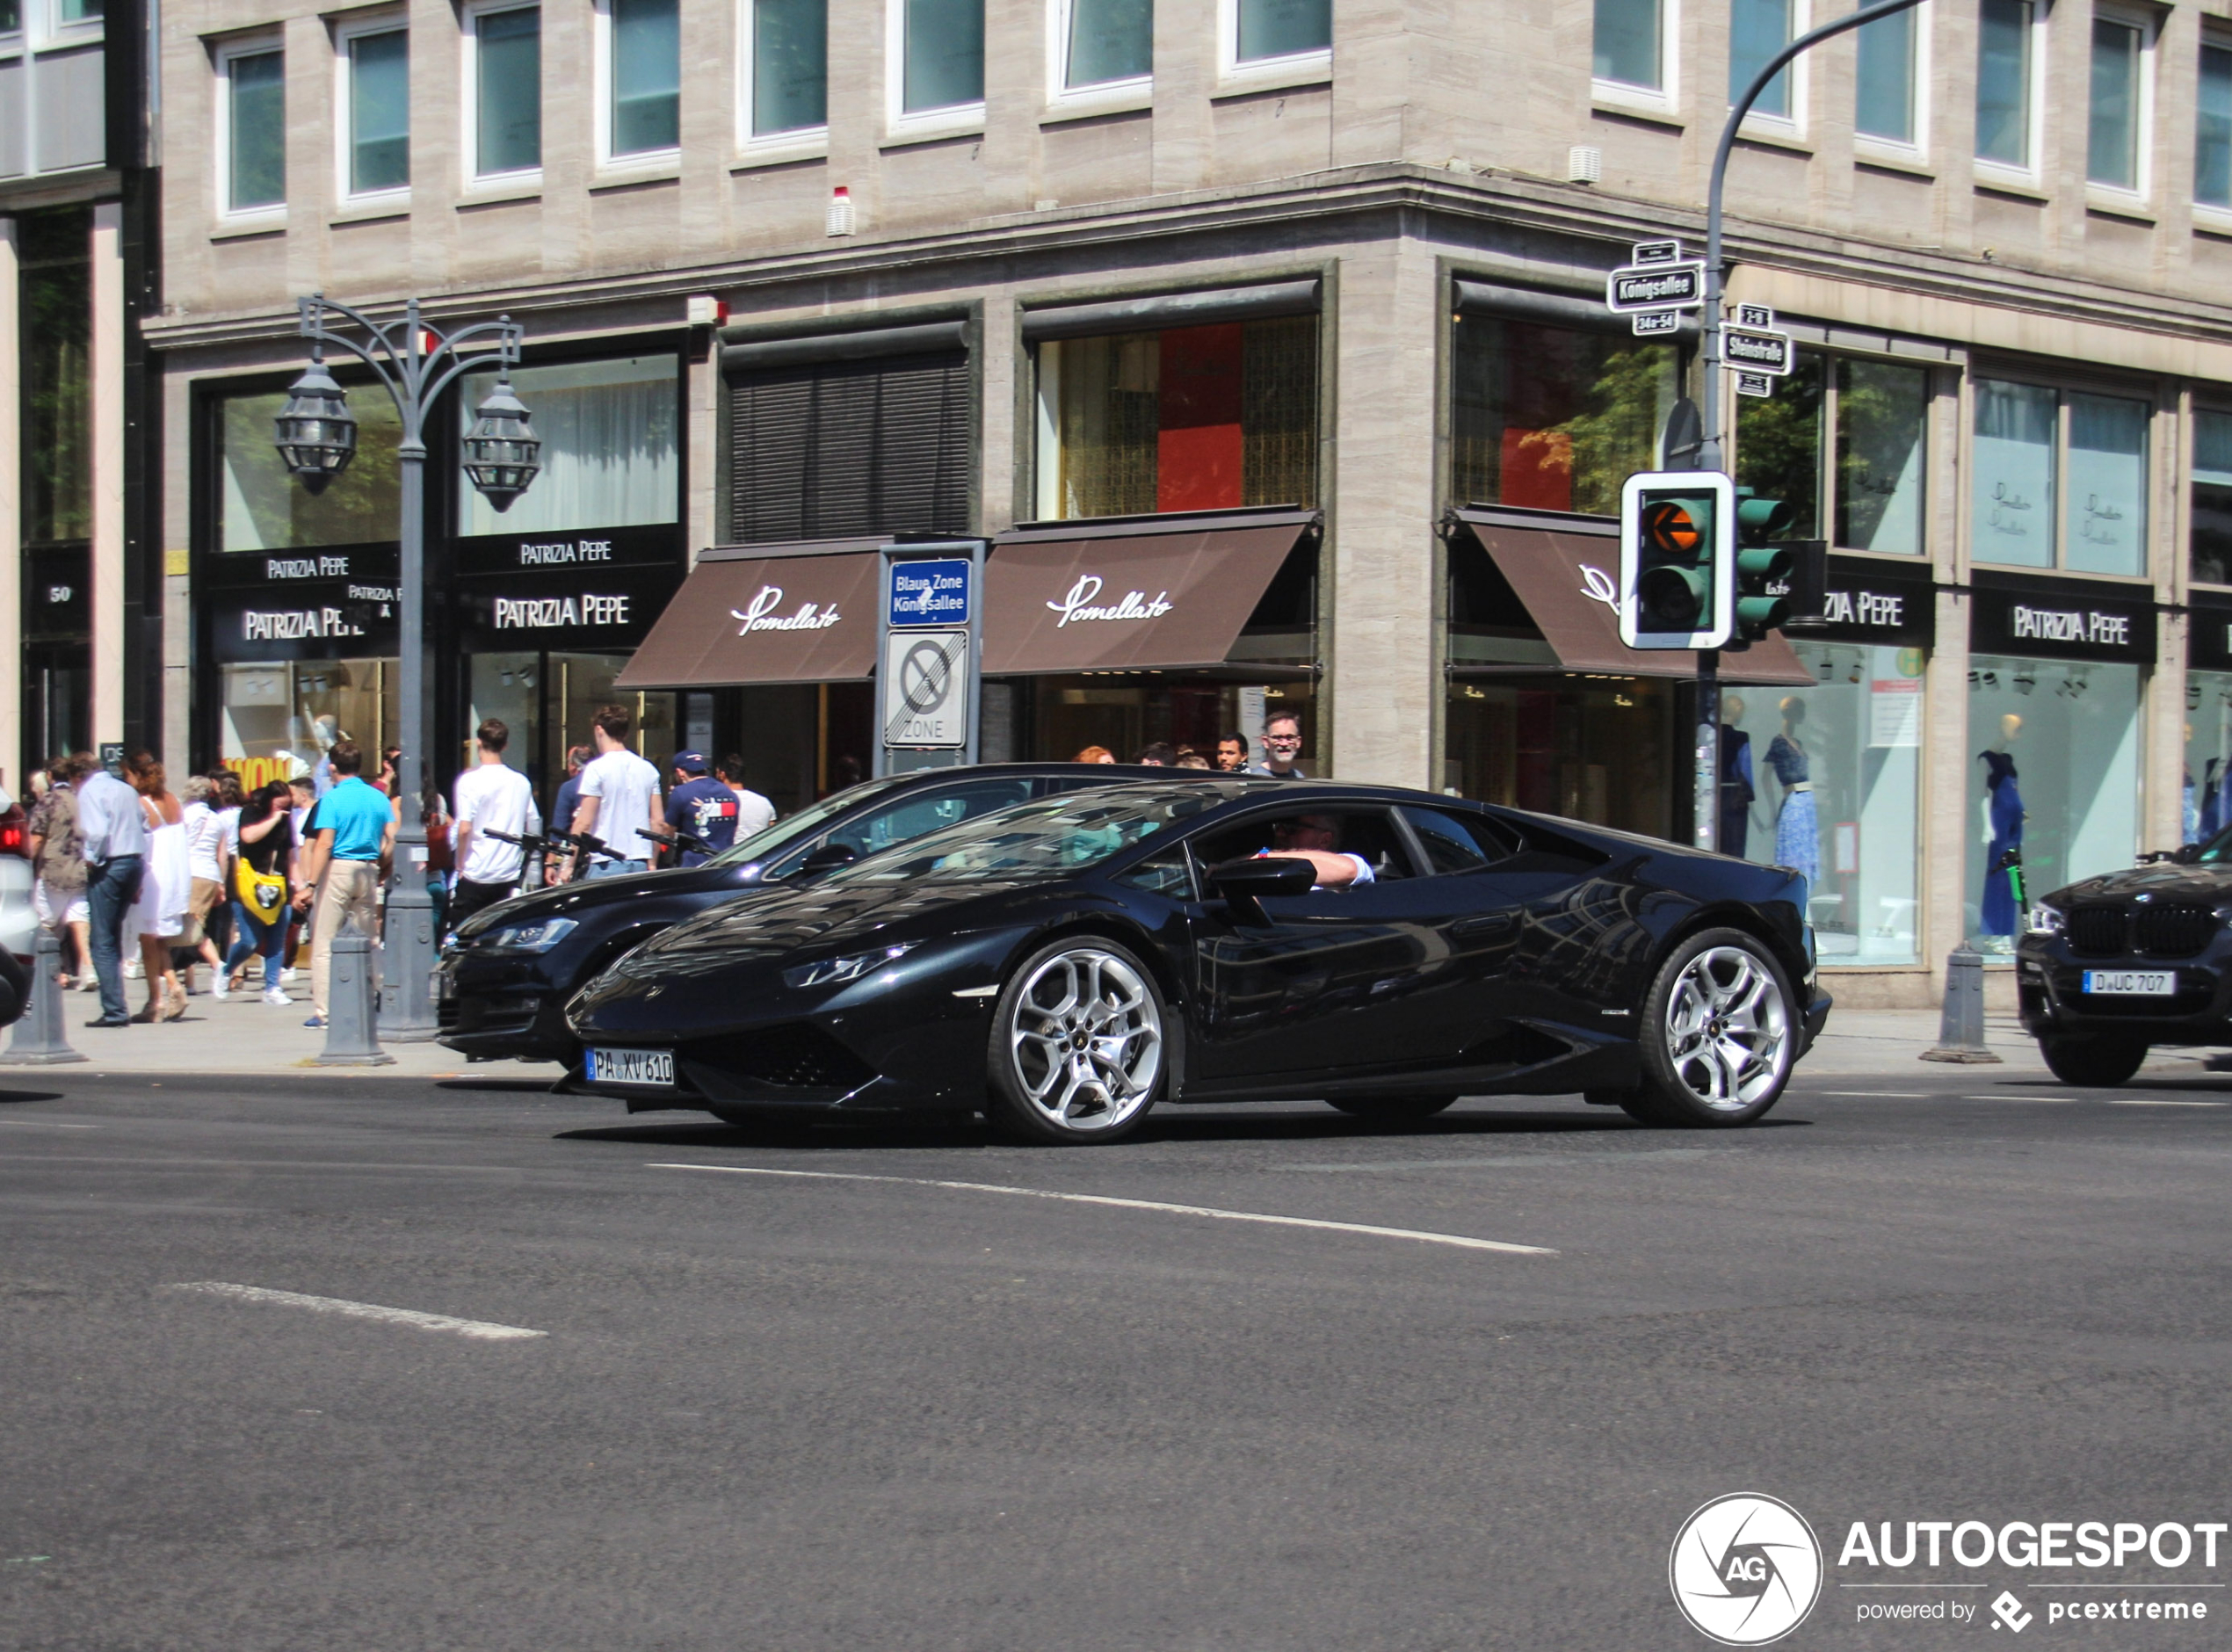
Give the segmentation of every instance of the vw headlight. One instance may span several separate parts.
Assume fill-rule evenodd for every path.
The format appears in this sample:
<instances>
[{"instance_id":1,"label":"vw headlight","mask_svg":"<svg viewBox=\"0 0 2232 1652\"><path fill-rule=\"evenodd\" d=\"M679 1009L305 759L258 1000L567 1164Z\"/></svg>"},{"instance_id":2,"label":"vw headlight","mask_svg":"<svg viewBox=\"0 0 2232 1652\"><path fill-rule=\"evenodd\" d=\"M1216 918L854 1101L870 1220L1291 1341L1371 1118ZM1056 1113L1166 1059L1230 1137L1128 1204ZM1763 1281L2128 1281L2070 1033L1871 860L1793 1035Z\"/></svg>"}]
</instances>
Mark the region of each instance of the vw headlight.
<instances>
[{"instance_id":1,"label":"vw headlight","mask_svg":"<svg viewBox=\"0 0 2232 1652\"><path fill-rule=\"evenodd\" d=\"M480 943L485 950L495 952L532 953L547 951L577 926L576 921L567 917L554 917L533 923L507 926L496 931Z\"/></svg>"},{"instance_id":2,"label":"vw headlight","mask_svg":"<svg viewBox=\"0 0 2232 1652\"><path fill-rule=\"evenodd\" d=\"M2033 936L2053 936L2062 932L2065 925L2065 916L2060 909L2041 903L2030 907L2025 931Z\"/></svg>"},{"instance_id":3,"label":"vw headlight","mask_svg":"<svg viewBox=\"0 0 2232 1652\"><path fill-rule=\"evenodd\" d=\"M918 943L909 942L858 953L823 960L786 969L783 974L786 983L795 989L852 982L912 951Z\"/></svg>"}]
</instances>

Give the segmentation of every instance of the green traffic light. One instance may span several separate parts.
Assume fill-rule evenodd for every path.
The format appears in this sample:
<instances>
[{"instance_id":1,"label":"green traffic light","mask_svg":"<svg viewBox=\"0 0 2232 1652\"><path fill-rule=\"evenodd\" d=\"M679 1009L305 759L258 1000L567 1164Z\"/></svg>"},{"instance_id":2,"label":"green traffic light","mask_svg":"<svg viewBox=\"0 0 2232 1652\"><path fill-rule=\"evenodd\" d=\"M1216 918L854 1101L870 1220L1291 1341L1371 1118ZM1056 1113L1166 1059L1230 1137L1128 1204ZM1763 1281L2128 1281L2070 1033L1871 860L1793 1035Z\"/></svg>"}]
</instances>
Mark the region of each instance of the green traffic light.
<instances>
[{"instance_id":1,"label":"green traffic light","mask_svg":"<svg viewBox=\"0 0 2232 1652\"><path fill-rule=\"evenodd\" d=\"M1795 519L1795 508L1787 501L1751 496L1739 499L1736 511L1739 537L1748 542L1764 541L1786 533Z\"/></svg>"},{"instance_id":2,"label":"green traffic light","mask_svg":"<svg viewBox=\"0 0 2232 1652\"><path fill-rule=\"evenodd\" d=\"M1787 598L1783 597L1740 596L1736 605L1736 621L1738 633L1748 639L1757 640L1770 631L1782 627L1786 620L1789 606Z\"/></svg>"},{"instance_id":3,"label":"green traffic light","mask_svg":"<svg viewBox=\"0 0 2232 1652\"><path fill-rule=\"evenodd\" d=\"M1737 554L1737 572L1746 589L1750 589L1753 582L1767 584L1786 582L1795 572L1796 559L1788 549L1774 547L1742 548Z\"/></svg>"},{"instance_id":4,"label":"green traffic light","mask_svg":"<svg viewBox=\"0 0 2232 1652\"><path fill-rule=\"evenodd\" d=\"M1702 628L1709 610L1712 587L1710 575L1698 569L1663 564L1643 570L1636 583L1636 598L1641 629L1653 632L1689 632Z\"/></svg>"}]
</instances>

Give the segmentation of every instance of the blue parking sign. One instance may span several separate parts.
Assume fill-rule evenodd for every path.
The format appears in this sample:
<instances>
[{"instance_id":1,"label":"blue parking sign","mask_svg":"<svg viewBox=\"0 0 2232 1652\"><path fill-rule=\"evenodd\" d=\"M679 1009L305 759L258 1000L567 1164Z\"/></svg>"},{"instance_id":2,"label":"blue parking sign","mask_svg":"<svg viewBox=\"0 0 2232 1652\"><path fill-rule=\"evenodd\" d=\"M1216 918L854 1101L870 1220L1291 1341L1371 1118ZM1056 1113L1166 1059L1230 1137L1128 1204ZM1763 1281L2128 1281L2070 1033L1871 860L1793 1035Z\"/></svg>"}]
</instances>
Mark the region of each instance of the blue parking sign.
<instances>
[{"instance_id":1,"label":"blue parking sign","mask_svg":"<svg viewBox=\"0 0 2232 1652\"><path fill-rule=\"evenodd\" d=\"M966 559L893 562L888 599L888 625L892 627L965 625L969 621L971 562Z\"/></svg>"}]
</instances>

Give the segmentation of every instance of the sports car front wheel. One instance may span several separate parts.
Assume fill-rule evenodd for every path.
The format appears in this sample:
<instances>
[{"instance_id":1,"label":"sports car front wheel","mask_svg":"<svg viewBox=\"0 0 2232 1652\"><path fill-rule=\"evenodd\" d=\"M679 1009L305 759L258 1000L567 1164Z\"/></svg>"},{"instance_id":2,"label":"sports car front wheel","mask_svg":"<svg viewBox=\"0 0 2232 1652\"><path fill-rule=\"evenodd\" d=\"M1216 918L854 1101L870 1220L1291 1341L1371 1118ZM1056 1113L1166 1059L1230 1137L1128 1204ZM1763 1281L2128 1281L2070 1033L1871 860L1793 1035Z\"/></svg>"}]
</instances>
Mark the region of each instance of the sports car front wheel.
<instances>
[{"instance_id":1,"label":"sports car front wheel","mask_svg":"<svg viewBox=\"0 0 2232 1652\"><path fill-rule=\"evenodd\" d=\"M1767 947L1740 930L1706 931L1685 940L1663 963L1645 998L1639 1031L1642 1084L1618 1097L1623 1109L1643 1123L1679 1127L1725 1127L1751 1123L1773 1106L1787 1083L1796 1055L1797 1020L1786 975Z\"/></svg>"},{"instance_id":2,"label":"sports car front wheel","mask_svg":"<svg viewBox=\"0 0 2232 1652\"><path fill-rule=\"evenodd\" d=\"M997 1000L991 1036L988 1112L995 1126L1024 1141L1056 1146L1116 1141L1138 1127L1159 1093L1163 1079L1164 1003L1147 967L1122 946L1096 936L1057 941L1027 958L1011 975Z\"/></svg>"}]
</instances>

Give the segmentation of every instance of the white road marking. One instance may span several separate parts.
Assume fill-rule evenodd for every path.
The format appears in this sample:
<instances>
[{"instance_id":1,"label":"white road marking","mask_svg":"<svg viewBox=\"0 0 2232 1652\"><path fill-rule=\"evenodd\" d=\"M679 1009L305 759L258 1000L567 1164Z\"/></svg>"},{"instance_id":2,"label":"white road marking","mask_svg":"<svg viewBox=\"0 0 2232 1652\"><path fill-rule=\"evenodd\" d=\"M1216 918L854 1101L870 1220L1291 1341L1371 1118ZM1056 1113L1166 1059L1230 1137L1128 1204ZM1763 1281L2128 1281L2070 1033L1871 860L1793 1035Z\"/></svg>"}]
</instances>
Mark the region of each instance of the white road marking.
<instances>
[{"instance_id":1,"label":"white road marking","mask_svg":"<svg viewBox=\"0 0 2232 1652\"><path fill-rule=\"evenodd\" d=\"M1293 1172L1321 1173L1552 1167L1645 1161L1688 1160L1729 1155L1741 1149L1699 1148L1645 1150L1458 1156L1438 1160L1376 1161L1293 1164L1272 1167Z\"/></svg>"},{"instance_id":2,"label":"white road marking","mask_svg":"<svg viewBox=\"0 0 2232 1652\"><path fill-rule=\"evenodd\" d=\"M1970 1095L1960 1098L1966 1099L1993 1101L2009 1101L2053 1103L2072 1103L2076 1098L2066 1096L2033 1095L2010 1093L1989 1095Z\"/></svg>"},{"instance_id":3,"label":"white road marking","mask_svg":"<svg viewBox=\"0 0 2232 1652\"><path fill-rule=\"evenodd\" d=\"M1921 1099L1931 1098L1931 1094L1924 1092L1893 1092L1873 1090L1823 1090L1818 1091L1802 1092L1825 1096Z\"/></svg>"},{"instance_id":4,"label":"white road marking","mask_svg":"<svg viewBox=\"0 0 2232 1652\"><path fill-rule=\"evenodd\" d=\"M2221 1107L2231 1104L2217 1100L2192 1100L2127 1098L2111 1098L2108 1105L2149 1106L2193 1107Z\"/></svg>"},{"instance_id":5,"label":"white road marking","mask_svg":"<svg viewBox=\"0 0 2232 1652\"><path fill-rule=\"evenodd\" d=\"M203 1281L171 1285L165 1288L204 1293L238 1301L301 1308L314 1311L404 1325L421 1330L446 1332L477 1340L502 1341L539 1338L549 1335L546 1331L361 1302L224 1282Z\"/></svg>"},{"instance_id":6,"label":"white road marking","mask_svg":"<svg viewBox=\"0 0 2232 1652\"><path fill-rule=\"evenodd\" d=\"M1459 1248L1528 1255L1554 1256L1560 1253L1552 1249L1439 1233L1315 1219L1278 1215L1117 1197L1059 1192L1009 1185L872 1175L738 1166L654 1163L646 1168L886 1184L1018 1196L1254 1223L1286 1226L1393 1238Z\"/></svg>"},{"instance_id":7,"label":"white road marking","mask_svg":"<svg viewBox=\"0 0 2232 1652\"><path fill-rule=\"evenodd\" d=\"M62 1122L37 1119L8 1119L0 1120L0 1124L27 1127L42 1127L69 1130L96 1130L103 1127L98 1125Z\"/></svg>"}]
</instances>

